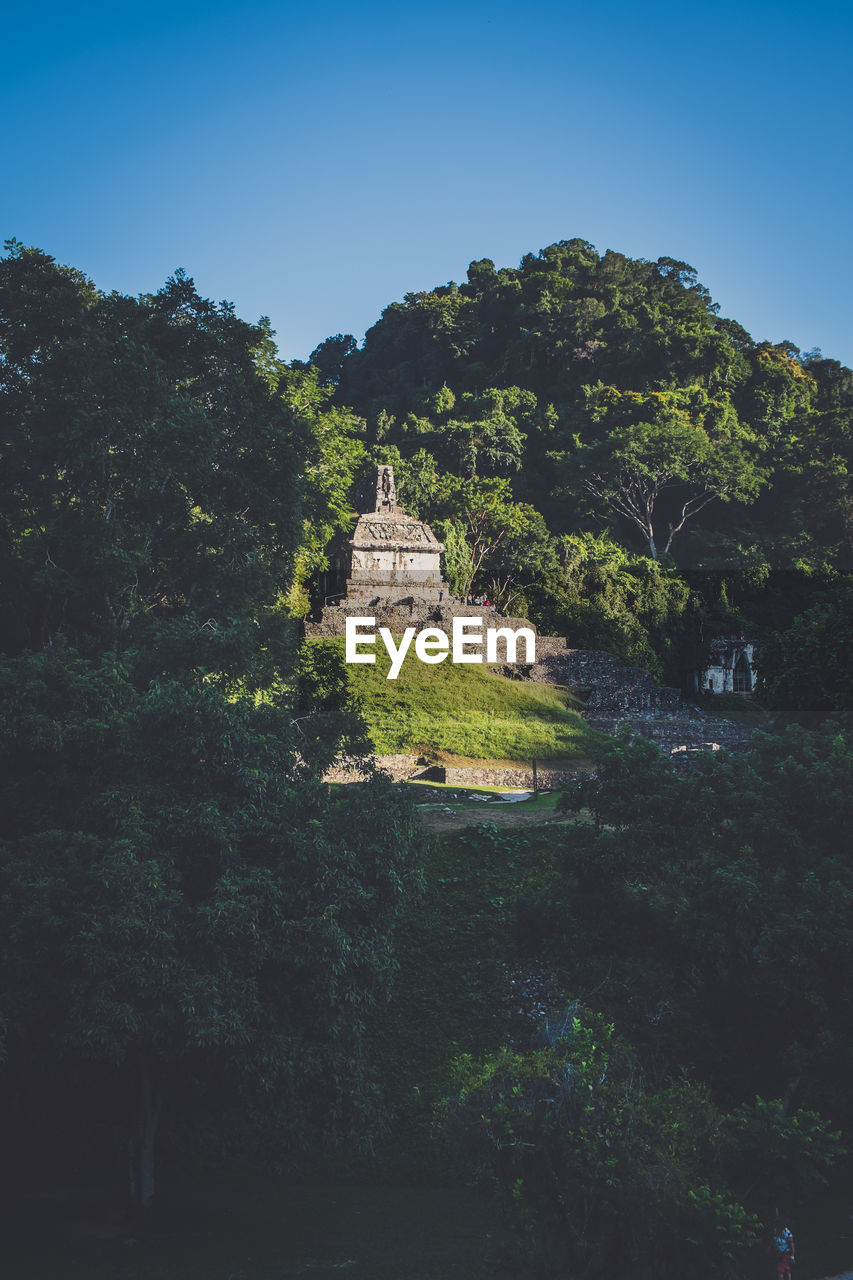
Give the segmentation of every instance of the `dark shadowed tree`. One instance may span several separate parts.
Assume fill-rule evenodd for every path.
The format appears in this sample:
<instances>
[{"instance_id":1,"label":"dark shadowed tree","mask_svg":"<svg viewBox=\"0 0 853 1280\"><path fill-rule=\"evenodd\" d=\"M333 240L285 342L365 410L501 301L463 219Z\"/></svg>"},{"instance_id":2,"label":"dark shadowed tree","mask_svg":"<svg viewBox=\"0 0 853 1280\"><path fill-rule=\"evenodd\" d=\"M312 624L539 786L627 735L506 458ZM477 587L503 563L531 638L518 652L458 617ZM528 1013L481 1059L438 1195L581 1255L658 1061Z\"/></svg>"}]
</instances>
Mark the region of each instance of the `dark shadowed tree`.
<instances>
[{"instance_id":1,"label":"dark shadowed tree","mask_svg":"<svg viewBox=\"0 0 853 1280\"><path fill-rule=\"evenodd\" d=\"M416 844L409 805L380 780L333 797L318 779L338 751L365 751L364 727L349 707L344 672L330 656L298 648L283 597L298 582L300 558L318 555L317 538L346 518L348 473L361 449L342 411L329 414L315 377L279 366L267 324L247 325L227 306L202 299L180 272L158 294L138 299L100 294L82 275L16 244L0 263L0 425L0 565L6 606L0 639L0 930L0 1021L6 1030L7 1072L32 1116L41 1113L47 1095L74 1080L129 1137L132 1200L143 1211L152 1203L154 1139L160 1115L191 1078L218 1082L254 1101L289 1152L314 1137L357 1133L373 1110L364 1016L391 974L394 914L413 883Z\"/></svg>"}]
</instances>

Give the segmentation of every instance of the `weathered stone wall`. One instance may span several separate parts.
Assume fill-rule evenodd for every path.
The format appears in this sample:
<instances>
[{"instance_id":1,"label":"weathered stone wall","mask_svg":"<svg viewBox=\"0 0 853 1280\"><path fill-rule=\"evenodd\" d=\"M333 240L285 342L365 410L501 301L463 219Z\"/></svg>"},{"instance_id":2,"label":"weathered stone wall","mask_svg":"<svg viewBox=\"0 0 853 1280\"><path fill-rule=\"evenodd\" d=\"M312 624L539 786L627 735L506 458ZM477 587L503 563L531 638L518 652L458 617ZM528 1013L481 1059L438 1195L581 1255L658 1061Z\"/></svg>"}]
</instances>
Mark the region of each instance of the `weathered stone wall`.
<instances>
[{"instance_id":1,"label":"weathered stone wall","mask_svg":"<svg viewBox=\"0 0 853 1280\"><path fill-rule=\"evenodd\" d=\"M433 770L429 770L429 776L436 781L443 781L452 785L472 787L506 787L533 790L533 770L520 765L516 768L463 768L447 767L434 770L445 776L432 778ZM581 770L554 770L537 765L537 786L540 791L549 791L563 787L580 776Z\"/></svg>"},{"instance_id":2,"label":"weathered stone wall","mask_svg":"<svg viewBox=\"0 0 853 1280\"><path fill-rule=\"evenodd\" d=\"M421 772L423 767L419 762L419 757L412 753L399 753L401 754L379 755L368 758L372 763L372 767L388 773L394 781L401 781ZM365 779L371 771L371 763L366 764L363 758L339 757L326 772L323 780L327 782L348 783Z\"/></svg>"},{"instance_id":3,"label":"weathered stone wall","mask_svg":"<svg viewBox=\"0 0 853 1280\"><path fill-rule=\"evenodd\" d=\"M653 741L667 754L682 750L739 750L746 746L755 732L752 728L740 723L707 716L698 709L686 706L680 714L665 716L628 716L596 719L593 725L602 732L615 735L626 724L638 735Z\"/></svg>"},{"instance_id":4,"label":"weathered stone wall","mask_svg":"<svg viewBox=\"0 0 853 1280\"><path fill-rule=\"evenodd\" d=\"M591 691L586 704L587 714L592 717L670 713L682 711L684 704L678 691L669 687L655 685L650 679L646 682L638 681L609 688L599 684Z\"/></svg>"},{"instance_id":5,"label":"weathered stone wall","mask_svg":"<svg viewBox=\"0 0 853 1280\"><path fill-rule=\"evenodd\" d=\"M664 701L673 706L681 702L679 691L657 684L647 670L625 665L614 655L606 651L572 649L567 647L565 640L553 637L539 637L537 641L537 661L530 670L526 678L547 683L612 690L623 688L652 695L656 706L660 703L659 695L665 690Z\"/></svg>"},{"instance_id":6,"label":"weathered stone wall","mask_svg":"<svg viewBox=\"0 0 853 1280\"><path fill-rule=\"evenodd\" d=\"M516 766L490 767L486 761L482 766L458 767L438 765L424 765L423 760L414 754L401 753L393 755L379 755L372 757L373 766L386 772L396 781L412 779L445 783L462 787L503 787L533 790L533 769L520 763ZM341 758L324 774L324 781L349 783L362 780L368 776L370 769L363 760L356 758ZM581 771L549 768L547 764L537 765L537 783L540 790L546 791L561 787L580 775Z\"/></svg>"},{"instance_id":7,"label":"weathered stone wall","mask_svg":"<svg viewBox=\"0 0 853 1280\"><path fill-rule=\"evenodd\" d=\"M624 726L653 741L667 754L679 754L684 760L697 750L741 750L752 737L753 730L742 724L714 718L683 700L679 691L671 687L658 685L647 671L624 664L610 652L569 648L565 639L557 637L538 637L537 642L537 663L530 665L519 664L505 669L507 675L576 689L585 696L583 715L591 726L606 734L615 734Z\"/></svg>"},{"instance_id":8,"label":"weathered stone wall","mask_svg":"<svg viewBox=\"0 0 853 1280\"><path fill-rule=\"evenodd\" d=\"M428 627L436 627L450 636L454 617L481 617L483 621L483 637L488 628L508 627L513 630L525 627L536 630L529 621L519 618L507 618L483 606L465 605L454 599L436 604L411 596L396 603L369 604L362 600L343 600L337 605L325 606L320 621L305 621L304 632L307 638L328 638L344 635L347 616L374 617L376 628L386 627L395 635L402 634L407 627L414 627L418 630ZM499 652L504 652L501 644Z\"/></svg>"}]
</instances>

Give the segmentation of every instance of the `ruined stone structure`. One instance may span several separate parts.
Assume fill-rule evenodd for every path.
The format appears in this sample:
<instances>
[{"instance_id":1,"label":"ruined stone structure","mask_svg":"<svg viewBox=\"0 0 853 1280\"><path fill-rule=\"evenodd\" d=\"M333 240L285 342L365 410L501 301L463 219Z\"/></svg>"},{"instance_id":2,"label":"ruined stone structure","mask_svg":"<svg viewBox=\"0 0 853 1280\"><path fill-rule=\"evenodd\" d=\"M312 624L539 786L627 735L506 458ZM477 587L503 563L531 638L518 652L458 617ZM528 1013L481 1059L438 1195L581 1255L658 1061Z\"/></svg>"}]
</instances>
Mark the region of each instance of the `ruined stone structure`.
<instances>
[{"instance_id":1,"label":"ruined stone structure","mask_svg":"<svg viewBox=\"0 0 853 1280\"><path fill-rule=\"evenodd\" d=\"M344 636L347 616L373 617L376 625L399 635L408 627L433 626L450 633L454 617L482 616L487 626L531 627L526 619L506 618L483 606L466 605L453 597L441 576L440 557L444 548L427 524L405 514L398 505L392 467L378 467L360 503L361 511L342 568L346 576L346 594L326 601L319 618L305 622L305 635L310 638ZM536 642L536 663L504 665L503 674L515 679L540 681L573 690L581 700L583 717L596 729L613 734L625 725L658 744L663 752L685 762L698 750L742 749L754 731L741 724L714 718L683 700L678 690L658 685L647 671L626 665L608 652L572 649L565 637L539 637ZM714 688L751 691L753 646L745 641L719 641L712 654L715 665L707 669L702 689L717 671L728 673ZM416 757L401 755L381 761L397 777L411 776L421 769ZM540 787L562 785L565 775L543 768ZM525 768L511 772L517 785L529 785ZM341 778L353 776L345 762L341 763ZM504 771L500 781L507 783L510 775Z\"/></svg>"},{"instance_id":2,"label":"ruined stone structure","mask_svg":"<svg viewBox=\"0 0 853 1280\"><path fill-rule=\"evenodd\" d=\"M350 758L339 759L324 775L324 780L339 783L357 782L370 775L371 765L390 775L394 781L409 781L440 782L465 788L476 787L500 787L531 790L535 787L541 791L558 790L589 771L589 766L576 768L556 767L550 762L538 762L535 783L531 766L520 763L515 766L499 765L491 766L486 762L471 766L453 766L427 763L426 758L410 754L376 755L369 764L362 759Z\"/></svg>"},{"instance_id":3,"label":"ruined stone structure","mask_svg":"<svg viewBox=\"0 0 853 1280\"><path fill-rule=\"evenodd\" d=\"M346 582L346 602L359 608L394 605L415 600L428 604L437 604L449 595L447 584L441 579L440 558L444 548L427 524L405 514L398 505L392 466L378 467L372 509L361 513L349 544L351 549L350 574Z\"/></svg>"},{"instance_id":4,"label":"ruined stone structure","mask_svg":"<svg viewBox=\"0 0 853 1280\"><path fill-rule=\"evenodd\" d=\"M405 514L398 504L392 466L381 466L362 495L360 515L339 566L345 575L344 592L327 599L318 618L306 621L305 636L316 638L344 635L347 615L376 617L376 625L399 632L410 626L435 621L435 611L450 600L449 588L441 578L440 559L444 547L427 524Z\"/></svg>"},{"instance_id":5,"label":"ruined stone structure","mask_svg":"<svg viewBox=\"0 0 853 1280\"><path fill-rule=\"evenodd\" d=\"M566 687L581 695L584 701L582 713L589 724L603 732L615 734L624 726L657 743L662 751L685 763L692 753L701 750L741 750L748 744L755 730L743 724L714 717L684 700L677 689L657 684L646 670L624 664L614 655L605 651L572 649L565 638L539 637L537 641L537 662L531 666L521 665L505 670L518 677Z\"/></svg>"},{"instance_id":6,"label":"ruined stone structure","mask_svg":"<svg viewBox=\"0 0 853 1280\"><path fill-rule=\"evenodd\" d=\"M433 626L449 630L454 616L483 616L485 626L531 627L525 619L506 618L483 606L469 606L454 598L441 576L440 558L445 548L427 524L403 513L398 503L392 466L378 467L360 504L363 509L347 546L345 592L326 602L319 617L305 622L305 635L311 639L344 635L347 615L375 617L377 627L386 627L397 635L409 627Z\"/></svg>"},{"instance_id":7,"label":"ruined stone structure","mask_svg":"<svg viewBox=\"0 0 853 1280\"><path fill-rule=\"evenodd\" d=\"M722 693L752 693L755 687L755 643L738 636L722 636L711 640L708 664L699 677L697 692Z\"/></svg>"}]
</instances>

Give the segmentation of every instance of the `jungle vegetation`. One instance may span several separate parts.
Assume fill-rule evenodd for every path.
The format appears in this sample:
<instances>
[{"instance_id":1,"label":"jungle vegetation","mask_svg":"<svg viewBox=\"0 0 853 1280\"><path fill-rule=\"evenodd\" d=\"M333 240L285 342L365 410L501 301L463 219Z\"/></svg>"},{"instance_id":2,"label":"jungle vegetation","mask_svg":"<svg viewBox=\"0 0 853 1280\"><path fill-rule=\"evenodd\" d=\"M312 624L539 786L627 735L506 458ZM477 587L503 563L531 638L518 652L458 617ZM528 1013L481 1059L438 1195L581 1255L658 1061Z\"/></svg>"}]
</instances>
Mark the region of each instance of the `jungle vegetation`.
<instances>
[{"instance_id":1,"label":"jungle vegetation","mask_svg":"<svg viewBox=\"0 0 853 1280\"><path fill-rule=\"evenodd\" d=\"M853 374L832 358L754 339L719 311L688 265L641 262L571 239L525 257L517 269L473 262L466 280L392 303L363 341L332 336L305 363L280 361L271 330L201 297L182 271L151 296L105 294L79 272L12 241L0 263L0 1015L7 1194L85 1169L116 1183L139 1220L156 1204L156 1167L231 1158L295 1176L342 1167L373 1179L477 1179L503 1208L510 1272L555 1277L654 1276L745 1274L776 1209L795 1212L842 1171L850 1132L850 809ZM380 778L334 790L321 781L332 758L370 752L368 724L335 647L299 642L331 544L353 526L353 487L377 460L394 462L403 504L440 534L454 591L486 591L501 607L581 646L608 648L673 680L698 665L713 634L746 632L761 642L761 697L778 719L742 757L710 759L679 776L648 743L592 741L563 700L539 699L538 717L597 755L597 773L566 794L560 820L508 835L487 827L425 842L409 791ZM505 757L526 706L494 708L487 688L477 732ZM547 996L519 1005L510 986L547 971ZM415 705L400 700L384 712L388 736ZM441 699L422 689L415 711L440 716Z\"/></svg>"},{"instance_id":2,"label":"jungle vegetation","mask_svg":"<svg viewBox=\"0 0 853 1280\"><path fill-rule=\"evenodd\" d=\"M638 261L575 239L526 255L518 268L497 268L489 259L471 263L466 281L415 293L387 307L360 347L346 334L326 340L310 357L322 383L365 421L365 443L375 457L396 461L404 503L435 525L448 546L449 581L464 595L474 585L513 614L526 613L545 631L599 643L665 673L673 683L696 662L713 633L747 630L763 639L782 634L853 569L853 374L820 352L753 339L736 321L724 318L690 266L670 259ZM786 685L774 677L767 682L782 699Z\"/></svg>"}]
</instances>

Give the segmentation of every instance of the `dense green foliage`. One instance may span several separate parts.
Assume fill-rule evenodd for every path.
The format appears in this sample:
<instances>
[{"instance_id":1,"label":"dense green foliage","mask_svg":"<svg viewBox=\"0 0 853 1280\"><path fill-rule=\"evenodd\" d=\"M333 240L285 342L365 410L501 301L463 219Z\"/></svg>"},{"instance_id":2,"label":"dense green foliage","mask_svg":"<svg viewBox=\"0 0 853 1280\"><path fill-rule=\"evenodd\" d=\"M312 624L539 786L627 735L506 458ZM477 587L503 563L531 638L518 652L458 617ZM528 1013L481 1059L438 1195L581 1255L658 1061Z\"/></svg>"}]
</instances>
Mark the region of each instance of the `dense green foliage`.
<instances>
[{"instance_id":1,"label":"dense green foliage","mask_svg":"<svg viewBox=\"0 0 853 1280\"><path fill-rule=\"evenodd\" d=\"M35 1116L49 1116L61 1133L72 1112L91 1109L94 1131L116 1125L131 1137L131 1197L144 1209L152 1202L154 1139L161 1107L197 1081L251 1095L283 1162L305 1144L378 1123L364 1037L365 1008L381 994L393 965L392 932L398 906L415 882L416 836L406 798L378 780L366 789L333 798L318 780L338 750L363 750L366 742L335 655L298 654L283 598L341 514L358 445L337 446L342 414L325 414L316 381L275 366L265 326L247 326L226 306L205 302L181 275L150 299L100 295L82 276L15 244L0 266L2 496L0 546L5 609L0 664L0 860L3 974L0 1010L22 1145Z\"/></svg>"},{"instance_id":2,"label":"dense green foliage","mask_svg":"<svg viewBox=\"0 0 853 1280\"><path fill-rule=\"evenodd\" d=\"M570 804L591 809L596 824L580 832L566 855L562 893L547 910L560 946L568 944L580 965L606 954L613 960L613 934L619 938L626 968L614 967L609 999L625 1034L645 1040L653 1029L655 1050L697 1064L713 1049L716 1085L730 1096L770 1089L781 1094L794 1078L802 1094L814 1101L831 1098L835 1113L842 1099L831 1092L848 1072L851 1008L837 983L850 962L851 935L844 922L853 891L853 871L839 833L853 817L853 756L843 736L792 730L782 737L759 736L746 756L708 758L695 770L678 776L647 742L607 744L596 779L580 785ZM535 932L541 937L548 931L538 909Z\"/></svg>"},{"instance_id":3,"label":"dense green foliage","mask_svg":"<svg viewBox=\"0 0 853 1280\"><path fill-rule=\"evenodd\" d=\"M640 1064L600 1016L573 1008L555 1034L554 1043L528 1052L504 1049L476 1065L461 1063L454 1121L481 1156L515 1226L532 1274L544 1276L604 1277L622 1273L626 1267L654 1257L654 1276L681 1276L688 1270L704 1275L740 1257L757 1240L760 1221L706 1182L715 1161L715 1149L725 1144L724 1122L702 1090L681 1083L655 1088L645 1084Z\"/></svg>"},{"instance_id":4,"label":"dense green foliage","mask_svg":"<svg viewBox=\"0 0 853 1280\"><path fill-rule=\"evenodd\" d=\"M495 1269L484 1257L483 1240L498 1236L500 1228L492 1205L472 1187L412 1185L408 1182L298 1182L264 1172L216 1167L193 1171L192 1180L175 1173L164 1178L164 1198L180 1204L180 1214L165 1214L163 1222L133 1236L134 1245L110 1240L87 1248L68 1236L88 1210L103 1224L103 1204L96 1187L80 1186L72 1205L52 1205L49 1217L43 1202L5 1228L4 1257L17 1280L41 1280L59 1274L66 1280L260 1280L295 1280L309 1273L313 1280L338 1280L343 1270L351 1280L495 1280Z\"/></svg>"},{"instance_id":5,"label":"dense green foliage","mask_svg":"<svg viewBox=\"0 0 853 1280\"><path fill-rule=\"evenodd\" d=\"M837 362L792 346L755 341L735 321L724 319L690 266L667 258L647 263L570 239L525 256L518 268L497 268L488 260L471 263L466 282L410 295L386 308L361 347L339 335L312 356L338 401L364 416L374 457L398 461L402 499L411 511L435 523L452 548L448 573L455 589L485 591L510 612L525 612L546 630L595 643L588 624L595 615L633 615L619 637L623 653L655 658L674 683L700 664L710 636L744 628L761 640L768 632L768 598L783 606L771 625L783 631L839 573L850 572L853 522L853 374ZM586 580L583 619L574 604L572 556L560 547L563 536L604 535L629 557L600 584ZM666 633L633 612L638 562L662 556L670 583ZM614 626L605 622L597 642L612 644Z\"/></svg>"},{"instance_id":6,"label":"dense green foliage","mask_svg":"<svg viewBox=\"0 0 853 1280\"><path fill-rule=\"evenodd\" d=\"M761 676L766 697L770 705L813 723L832 716L849 728L853 722L853 670L850 659L853 648L853 582L846 579L818 598L812 606L796 616L788 628L780 633L771 633L761 655Z\"/></svg>"},{"instance_id":7,"label":"dense green foliage","mask_svg":"<svg viewBox=\"0 0 853 1280\"><path fill-rule=\"evenodd\" d=\"M742 1257L777 1212L800 1214L844 1151L837 1127L850 1125L851 1005L843 990L853 938L848 921L853 892L849 857L837 834L851 819L853 758L843 738L795 731L782 738L762 738L739 760L709 758L696 770L679 776L651 744L627 739L604 747L596 776L579 784L566 802L593 820L551 829L538 860L539 875L516 876L501 898L517 924L509 961L515 974L550 972L562 990L565 1012L549 1014L536 1034L478 1050L459 1062L447 1119L477 1175L499 1193L527 1265L550 1277L623 1274L634 1265L655 1275L718 1274ZM502 836L508 865L517 865L526 837Z\"/></svg>"},{"instance_id":8,"label":"dense green foliage","mask_svg":"<svg viewBox=\"0 0 853 1280\"><path fill-rule=\"evenodd\" d=\"M79 273L14 243L0 262L0 1016L10 1167L28 1171L63 1146L109 1170L131 1168L131 1200L144 1209L153 1197L154 1138L162 1114L170 1149L265 1150L282 1169L346 1143L348 1169L442 1179L461 1167L495 1192L528 1276L743 1275L744 1259L776 1210L795 1213L830 1177L850 1129L852 880L843 834L853 822L850 677L853 379L837 362L756 341L718 311L690 268L668 259L642 263L569 240L505 269L474 262L466 284L445 286L390 306L359 348L344 334L322 343L307 366L279 362L268 324L247 325L179 273L152 297L105 296ZM405 664L397 682L385 680L386 662L345 670L337 643L300 644L297 627L332 545L351 529L353 487L378 460L393 462L404 506L432 524L446 546L445 575L459 596L475 591L580 647L605 648L668 677L699 668L712 635L744 630L759 638L763 697L799 727L678 774L652 744L624 740L602 746L561 691L502 679L483 668ZM410 794L380 778L339 790L321 782L334 757L379 748L512 760L596 757L596 769L556 809L531 808L531 832L462 831L424 850Z\"/></svg>"},{"instance_id":9,"label":"dense green foliage","mask_svg":"<svg viewBox=\"0 0 853 1280\"><path fill-rule=\"evenodd\" d=\"M842 988L853 942L848 919L853 890L849 857L837 834L850 821L853 787L851 750L841 737L792 731L785 738L759 738L748 754L736 760L709 758L692 773L676 775L652 745L628 740L605 747L596 778L581 783L567 803L592 812L594 823L569 829L552 876L519 902L519 945L528 958L559 965L576 997L594 1003L633 1045L647 1096L617 1095L634 1113L630 1140L642 1142L644 1108L659 1116L661 1135L683 1129L700 1138L698 1148L684 1147L666 1184L677 1199L699 1184L768 1222L778 1208L789 1214L821 1183L840 1148L831 1126L850 1123L851 1008ZM561 1175L550 1143L565 1142L566 1115L553 1103L526 1159L513 1175L542 1180L541 1161L548 1161L555 1197L588 1154L577 1153ZM643 1207L643 1188L627 1173L610 1182L604 1202L627 1223L637 1211L647 1227L655 1216ZM670 1092L684 1072L703 1086L720 1114L681 1110L678 1120L661 1118L687 1098ZM572 1244L557 1216L541 1230L542 1244L590 1251L592 1275L607 1254L579 1233ZM520 1126L535 1122L535 1094L525 1085L509 1113ZM659 1241L690 1240L688 1227L672 1228L658 1199ZM518 1065L519 1079L556 1070L551 1058ZM701 1235L705 1258L725 1255L715 1230ZM590 1099L605 1107L607 1095L592 1089ZM571 1034L565 1052L578 1052ZM637 1258L649 1254L636 1243Z\"/></svg>"},{"instance_id":10,"label":"dense green foliage","mask_svg":"<svg viewBox=\"0 0 853 1280\"><path fill-rule=\"evenodd\" d=\"M409 452L425 443L444 468L465 474L448 443L459 432L458 416L488 424L508 445L484 458L484 474L514 474L521 463L537 463L516 476L517 496L539 505L554 532L573 531L581 506L560 499L559 471L578 471L578 480L596 470L583 459L598 457L608 493L617 486L633 433L642 447L646 479L652 437L663 469L655 473L660 484L674 490L661 517L671 533L685 501L706 494L738 501L735 524L745 522L744 504L762 483L773 482L761 511L767 554L777 531L771 513L784 498L784 516L798 518L807 509L814 552L822 559L830 542L839 555L846 537L845 468L849 461L852 387L849 370L818 356L802 357L788 344L755 343L739 325L723 318L691 268L666 258L652 264L609 252L600 257L590 244L574 239L526 256L518 269L497 269L489 262L472 263L467 283L447 285L391 305L368 333L363 350L350 350L337 375L340 398L366 416L372 434ZM734 560L737 530L715 503L706 513L728 537ZM805 546L799 530L787 529L788 554ZM821 514L812 488L819 473L826 476ZM786 551L776 545L771 564L781 565ZM545 464L545 452L555 457L554 467ZM824 441L817 461L813 443Z\"/></svg>"},{"instance_id":11,"label":"dense green foliage","mask_svg":"<svg viewBox=\"0 0 853 1280\"><path fill-rule=\"evenodd\" d=\"M685 580L649 557L625 550L606 535L595 536L588 534L565 535L558 543L562 580L541 620L547 631L563 629L577 648L605 648L625 660L649 669L656 674L692 666L700 662L700 650L694 626L698 607Z\"/></svg>"}]
</instances>

